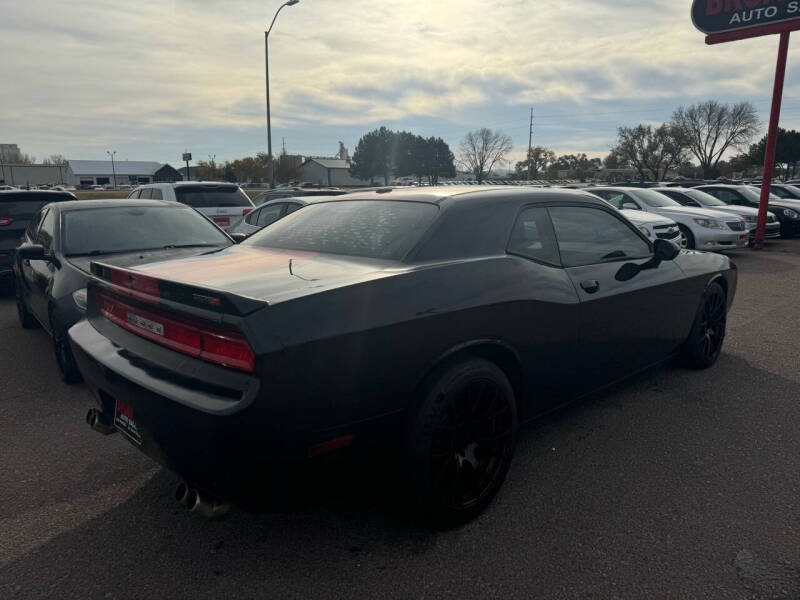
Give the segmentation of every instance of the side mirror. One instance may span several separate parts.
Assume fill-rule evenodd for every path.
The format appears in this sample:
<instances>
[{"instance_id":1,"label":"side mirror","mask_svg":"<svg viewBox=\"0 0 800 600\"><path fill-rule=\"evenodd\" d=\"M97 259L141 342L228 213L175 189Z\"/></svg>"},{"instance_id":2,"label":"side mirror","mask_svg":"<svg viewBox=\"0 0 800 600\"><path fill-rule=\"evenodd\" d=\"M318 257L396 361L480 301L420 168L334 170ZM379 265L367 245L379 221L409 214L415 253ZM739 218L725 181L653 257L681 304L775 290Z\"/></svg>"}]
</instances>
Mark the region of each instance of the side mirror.
<instances>
[{"instance_id":1,"label":"side mirror","mask_svg":"<svg viewBox=\"0 0 800 600\"><path fill-rule=\"evenodd\" d=\"M242 233L238 232L233 232L235 233L230 233L229 235L233 240L236 244L238 244L245 240L248 237L247 234Z\"/></svg>"},{"instance_id":2,"label":"side mirror","mask_svg":"<svg viewBox=\"0 0 800 600\"><path fill-rule=\"evenodd\" d=\"M674 260L680 252L680 249L670 241L658 238L654 241L654 256L649 260L642 264L630 263L626 263L622 265L615 275L615 279L622 282L631 280L642 271L652 269L658 268L661 262Z\"/></svg>"},{"instance_id":3,"label":"side mirror","mask_svg":"<svg viewBox=\"0 0 800 600\"><path fill-rule=\"evenodd\" d=\"M45 251L43 246L39 244L25 243L17 248L17 253L20 258L24 260L50 260L45 254Z\"/></svg>"},{"instance_id":4,"label":"side mirror","mask_svg":"<svg viewBox=\"0 0 800 600\"><path fill-rule=\"evenodd\" d=\"M660 262L665 261L672 261L679 255L680 251L679 247L673 243L667 240L658 238L654 242L654 258Z\"/></svg>"},{"instance_id":5,"label":"side mirror","mask_svg":"<svg viewBox=\"0 0 800 600\"><path fill-rule=\"evenodd\" d=\"M621 206L621 209L636 210L641 210L639 206L634 203L630 201L624 201Z\"/></svg>"}]
</instances>

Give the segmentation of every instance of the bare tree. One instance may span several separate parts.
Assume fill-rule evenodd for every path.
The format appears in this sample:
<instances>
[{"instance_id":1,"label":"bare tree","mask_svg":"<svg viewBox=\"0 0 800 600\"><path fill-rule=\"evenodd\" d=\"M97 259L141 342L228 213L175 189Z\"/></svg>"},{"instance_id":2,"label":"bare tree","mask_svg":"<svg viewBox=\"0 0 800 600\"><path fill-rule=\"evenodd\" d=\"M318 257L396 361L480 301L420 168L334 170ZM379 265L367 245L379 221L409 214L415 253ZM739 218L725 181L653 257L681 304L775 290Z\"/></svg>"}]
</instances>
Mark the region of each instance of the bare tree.
<instances>
[{"instance_id":1,"label":"bare tree","mask_svg":"<svg viewBox=\"0 0 800 600\"><path fill-rule=\"evenodd\" d=\"M46 158L42 160L42 164L49 165L65 165L67 162L64 156L60 154L52 154Z\"/></svg>"},{"instance_id":2,"label":"bare tree","mask_svg":"<svg viewBox=\"0 0 800 600\"><path fill-rule=\"evenodd\" d=\"M482 128L466 134L459 147L459 163L466 169L471 172L477 181L481 182L490 175L495 165L504 161L507 154L512 150L513 146L511 138L501 131L493 131L487 128Z\"/></svg>"},{"instance_id":3,"label":"bare tree","mask_svg":"<svg viewBox=\"0 0 800 600\"><path fill-rule=\"evenodd\" d=\"M664 124L655 129L649 125L641 124L635 127L619 127L617 144L611 151L618 161L629 164L636 169L642 179L649 176L655 181L661 181L669 170L680 166L686 154L686 146L680 130L669 124Z\"/></svg>"},{"instance_id":4,"label":"bare tree","mask_svg":"<svg viewBox=\"0 0 800 600\"><path fill-rule=\"evenodd\" d=\"M715 99L685 107L681 107L673 114L671 124L680 131L689 149L699 162L705 177L710 177L724 154L730 148L741 149L754 140L758 133L761 125L754 106L747 101L731 105L719 103Z\"/></svg>"}]
</instances>

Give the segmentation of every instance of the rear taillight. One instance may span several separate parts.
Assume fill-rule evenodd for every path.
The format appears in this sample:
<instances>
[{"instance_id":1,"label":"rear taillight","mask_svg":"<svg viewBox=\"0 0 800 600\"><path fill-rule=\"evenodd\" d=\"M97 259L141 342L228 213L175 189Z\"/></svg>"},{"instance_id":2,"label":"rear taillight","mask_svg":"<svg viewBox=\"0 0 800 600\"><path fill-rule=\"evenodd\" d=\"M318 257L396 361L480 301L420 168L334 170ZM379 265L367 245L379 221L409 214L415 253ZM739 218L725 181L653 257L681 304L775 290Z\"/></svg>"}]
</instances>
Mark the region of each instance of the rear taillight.
<instances>
[{"instance_id":1,"label":"rear taillight","mask_svg":"<svg viewBox=\"0 0 800 600\"><path fill-rule=\"evenodd\" d=\"M254 352L244 336L237 332L219 330L199 322L189 322L183 319L177 319L140 307L131 305L103 292L98 292L98 305L100 313L109 320L122 328L163 346L208 362L251 373L254 369Z\"/></svg>"},{"instance_id":2,"label":"rear taillight","mask_svg":"<svg viewBox=\"0 0 800 600\"><path fill-rule=\"evenodd\" d=\"M246 208L242 210L242 215L245 216L251 212L252 212L253 208Z\"/></svg>"},{"instance_id":3,"label":"rear taillight","mask_svg":"<svg viewBox=\"0 0 800 600\"><path fill-rule=\"evenodd\" d=\"M13 218L9 217L0 217L0 227L6 226L10 225L13 222Z\"/></svg>"}]
</instances>

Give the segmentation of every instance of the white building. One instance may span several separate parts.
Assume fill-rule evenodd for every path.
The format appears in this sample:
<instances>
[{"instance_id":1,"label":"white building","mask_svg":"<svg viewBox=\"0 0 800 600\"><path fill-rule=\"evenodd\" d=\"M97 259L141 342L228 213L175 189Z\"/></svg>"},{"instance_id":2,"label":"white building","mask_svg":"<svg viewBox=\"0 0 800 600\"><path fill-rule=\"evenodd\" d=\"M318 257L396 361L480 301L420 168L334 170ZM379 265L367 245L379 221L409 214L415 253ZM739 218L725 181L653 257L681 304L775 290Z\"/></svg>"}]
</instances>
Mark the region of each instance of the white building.
<instances>
[{"instance_id":1,"label":"white building","mask_svg":"<svg viewBox=\"0 0 800 600\"><path fill-rule=\"evenodd\" d=\"M116 180L116 185L136 185L157 182L170 182L183 180L181 174L168 164L150 161L127 161L118 160L114 161L98 160L68 160L67 165L68 179L71 184L80 187L86 187L94 185L114 185Z\"/></svg>"}]
</instances>

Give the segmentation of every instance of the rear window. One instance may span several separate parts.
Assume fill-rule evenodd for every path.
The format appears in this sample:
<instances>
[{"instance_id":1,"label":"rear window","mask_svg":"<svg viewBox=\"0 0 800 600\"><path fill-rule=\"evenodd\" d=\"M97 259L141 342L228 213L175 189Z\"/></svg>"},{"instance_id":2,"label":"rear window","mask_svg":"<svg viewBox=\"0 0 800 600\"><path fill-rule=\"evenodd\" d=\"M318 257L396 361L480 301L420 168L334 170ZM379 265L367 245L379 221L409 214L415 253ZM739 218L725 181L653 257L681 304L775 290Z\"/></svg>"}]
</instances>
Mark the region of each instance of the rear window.
<instances>
[{"instance_id":1,"label":"rear window","mask_svg":"<svg viewBox=\"0 0 800 600\"><path fill-rule=\"evenodd\" d=\"M343 201L314 204L297 211L255 234L242 243L257 246L395 260L403 258L419 240L438 215L438 206L429 203L394 201Z\"/></svg>"},{"instance_id":2,"label":"rear window","mask_svg":"<svg viewBox=\"0 0 800 600\"><path fill-rule=\"evenodd\" d=\"M63 213L62 221L62 248L65 255L103 254L163 248L169 246L227 246L232 244L229 238L203 216L194 211L173 205L174 206L118 207L76 210Z\"/></svg>"},{"instance_id":3,"label":"rear window","mask_svg":"<svg viewBox=\"0 0 800 600\"><path fill-rule=\"evenodd\" d=\"M176 199L180 202L195 208L228 207L252 207L253 205L246 194L236 186L176 186L175 191Z\"/></svg>"}]
</instances>

